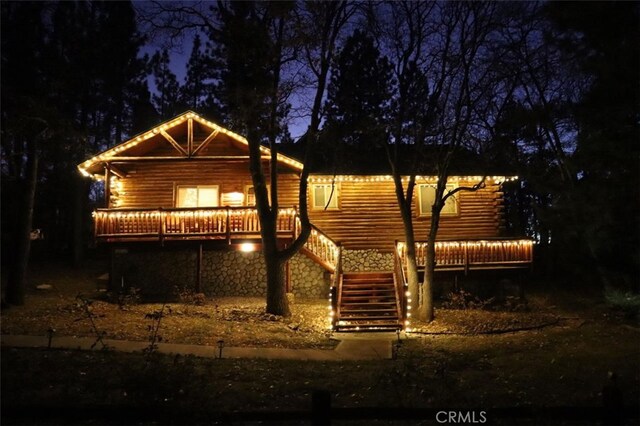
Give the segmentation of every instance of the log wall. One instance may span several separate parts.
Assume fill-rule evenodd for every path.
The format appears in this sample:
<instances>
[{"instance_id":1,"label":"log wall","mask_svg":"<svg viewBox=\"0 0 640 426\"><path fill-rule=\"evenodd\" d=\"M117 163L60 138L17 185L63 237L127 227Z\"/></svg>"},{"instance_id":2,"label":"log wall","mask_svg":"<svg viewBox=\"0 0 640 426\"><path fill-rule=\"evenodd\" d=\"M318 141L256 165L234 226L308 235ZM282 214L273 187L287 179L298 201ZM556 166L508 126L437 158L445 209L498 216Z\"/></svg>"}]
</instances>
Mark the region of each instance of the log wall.
<instances>
[{"instance_id":1,"label":"log wall","mask_svg":"<svg viewBox=\"0 0 640 426\"><path fill-rule=\"evenodd\" d=\"M344 181L339 183L340 210L309 210L311 222L336 241L340 242L348 249L378 249L385 252L392 251L395 240L404 241L404 230L396 197L393 181L369 182L356 182ZM466 239L499 237L502 224L502 195L497 185L488 185L485 189L474 192L462 191L456 194L458 201L458 214L453 216L442 215L437 239ZM425 240L430 224L430 216L418 216L417 192L413 204L415 236L419 240ZM460 182L460 186L469 186L473 183Z\"/></svg>"},{"instance_id":2,"label":"log wall","mask_svg":"<svg viewBox=\"0 0 640 426\"><path fill-rule=\"evenodd\" d=\"M119 180L122 188L118 203L118 208L166 208L175 207L175 188L179 185L219 185L219 194L230 192L237 192L244 193L245 185L252 185L251 177L249 173L248 160L232 160L196 161L182 160L184 161L150 162L143 162L127 165L128 173L126 178ZM298 176L294 173L279 173L279 201L281 207L291 207L298 204ZM266 173L267 180L270 174Z\"/></svg>"},{"instance_id":3,"label":"log wall","mask_svg":"<svg viewBox=\"0 0 640 426\"><path fill-rule=\"evenodd\" d=\"M314 210L308 197L310 221L334 240L343 244L346 249L356 250L377 249L384 252L392 252L395 240L404 241L403 227L392 181L370 182L343 181L339 183L339 210ZM244 193L245 185L253 184L248 169L248 160L238 160L143 162L127 165L128 176L120 180L122 189L117 206L123 208L169 208L175 206L174 192L177 185L219 185L219 193L234 192ZM496 237L501 236L503 199L498 185L492 184L476 192L459 192L456 196L458 200L458 213L454 216L442 215L438 239L467 239ZM284 172L279 175L279 200L281 208L296 206L298 202L298 175L294 172ZM416 240L426 240L430 220L430 216L418 216L417 192L413 206ZM473 184L460 181L460 186ZM311 191L313 182L308 184Z\"/></svg>"}]
</instances>

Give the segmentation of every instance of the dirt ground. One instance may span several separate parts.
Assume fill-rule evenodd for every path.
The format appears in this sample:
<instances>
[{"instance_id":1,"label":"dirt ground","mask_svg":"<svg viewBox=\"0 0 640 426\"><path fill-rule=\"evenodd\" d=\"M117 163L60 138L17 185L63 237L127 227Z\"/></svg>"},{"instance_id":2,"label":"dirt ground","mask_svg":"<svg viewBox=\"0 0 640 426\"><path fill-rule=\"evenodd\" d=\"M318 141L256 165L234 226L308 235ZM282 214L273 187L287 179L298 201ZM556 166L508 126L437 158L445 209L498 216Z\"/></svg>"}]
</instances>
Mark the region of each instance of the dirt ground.
<instances>
[{"instance_id":1,"label":"dirt ground","mask_svg":"<svg viewBox=\"0 0 640 426\"><path fill-rule=\"evenodd\" d=\"M33 269L30 276L31 285L24 306L11 308L3 311L1 328L2 334L46 335L49 329L55 330L54 335L77 336L94 336L102 332L106 338L139 341L148 341L150 337L149 327L158 325L149 317L158 311L163 313L158 333L163 342L209 345L216 346L219 340L224 340L225 346L246 347L331 348L337 343L329 338L328 301L319 299L298 299L291 305L292 317L286 318L265 314L265 298L249 297L225 297L208 299L200 306L193 303L127 303L122 306L114 301L107 301L106 293L97 292L96 279L101 272L98 265L86 270L75 270L52 264L45 264ZM35 287L47 283L52 289L38 291ZM82 298L89 301L90 318Z\"/></svg>"},{"instance_id":2,"label":"dirt ground","mask_svg":"<svg viewBox=\"0 0 640 426\"><path fill-rule=\"evenodd\" d=\"M266 314L264 298L254 297L222 297L205 299L203 304L169 302L165 304L153 303L117 303L103 292L98 292L96 278L103 272L100 263L89 263L87 268L76 270L54 263L35 265L30 273L30 284L24 306L3 310L1 328L2 334L46 335L50 329L57 335L90 337L102 334L107 338L140 341L150 341L150 328L158 325L152 318L157 311L163 313L157 333L164 342L209 345L215 346L222 339L226 346L245 347L317 348L333 348L337 343L329 331L328 301L323 299L295 299L291 306L292 316L287 318ZM555 311L547 309L547 301L538 301L538 305L526 312L438 309L436 320L428 325L414 321L411 327L414 336L437 334L465 334L498 333L512 330L533 329L556 324L560 320ZM51 287L46 290L37 290L42 283ZM91 304L86 306L84 300Z\"/></svg>"},{"instance_id":3,"label":"dirt ground","mask_svg":"<svg viewBox=\"0 0 640 426\"><path fill-rule=\"evenodd\" d=\"M621 424L635 424L639 421L640 381L640 326L636 319L625 318L594 295L584 296L557 288L552 291L529 292L528 312L498 312L474 310L436 310L436 321L431 324L412 323L415 330L394 346L395 360L334 362L247 360L215 360L161 356L151 359L139 354L14 349L2 348L2 407L28 407L45 401L48 406L73 408L74 412L97 406L116 407L127 412L135 407L153 407L151 417L169 411L186 423L196 422L211 424L212 413L235 413L245 420L255 411L283 423L279 414L310 410L312 393L319 388L328 392L336 412L367 419L359 424L436 424L433 409L487 410L488 424L602 424L599 410L607 393L614 389L619 412L631 413ZM172 342L211 344L222 337L229 346L306 347L331 348L335 343L327 332L326 301L295 301L293 319L272 318L264 314L262 299L229 298L206 301L205 306L171 304L172 311L163 321L160 333ZM32 275L33 283L50 283L54 289L44 292L29 290L26 306L2 311L2 333L44 334L51 325L60 334L91 335L90 325L77 303L76 294L94 289L95 272L51 268ZM99 301L92 304L98 326L110 337L146 340L148 320L144 316L161 305L132 305L123 310L114 304ZM378 421L375 413L395 413L398 409L402 414L419 412L422 420ZM526 417L503 417L505 411L525 412ZM85 424L92 412L79 415L77 424ZM44 419L40 417L21 422L40 424ZM552 410L552 417L539 417L544 410ZM51 418L52 425L62 418ZM152 424L165 424L153 419Z\"/></svg>"}]
</instances>

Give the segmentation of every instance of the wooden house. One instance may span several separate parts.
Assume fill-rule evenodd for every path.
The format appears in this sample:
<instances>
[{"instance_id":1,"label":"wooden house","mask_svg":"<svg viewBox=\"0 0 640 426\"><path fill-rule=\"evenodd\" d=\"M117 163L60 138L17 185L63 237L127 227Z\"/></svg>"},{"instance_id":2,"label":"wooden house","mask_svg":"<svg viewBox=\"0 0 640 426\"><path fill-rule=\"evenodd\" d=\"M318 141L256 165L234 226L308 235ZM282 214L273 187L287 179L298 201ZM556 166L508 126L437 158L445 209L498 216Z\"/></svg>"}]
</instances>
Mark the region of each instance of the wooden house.
<instances>
[{"instance_id":1,"label":"wooden house","mask_svg":"<svg viewBox=\"0 0 640 426\"><path fill-rule=\"evenodd\" d=\"M265 270L260 250L260 228L249 170L248 142L243 137L188 111L78 165L80 173L105 182L105 207L94 212L94 229L96 241L108 245L111 251L110 286L114 288L134 286L160 298L174 287L202 292L210 296L236 295L257 296L266 293ZM331 293L334 308L332 324L335 328L384 327L402 327L406 322L403 228L391 177L380 174L332 174L312 173L309 178L308 203L313 230L303 250L287 264L287 290L301 297L325 297ZM503 201L501 185L508 177L486 177L486 186L476 192L461 192L444 207L437 245L437 270L465 273L485 269L518 269L530 267L532 259L532 240L503 238ZM300 232L296 208L302 164L290 156L278 153L279 238L284 246ZM427 234L434 179L427 176L418 176L414 208L416 236ZM475 184L480 176L455 176L447 184L453 186ZM269 173L270 150L262 147L264 170ZM424 264L424 243L418 243L419 263Z\"/></svg>"}]
</instances>

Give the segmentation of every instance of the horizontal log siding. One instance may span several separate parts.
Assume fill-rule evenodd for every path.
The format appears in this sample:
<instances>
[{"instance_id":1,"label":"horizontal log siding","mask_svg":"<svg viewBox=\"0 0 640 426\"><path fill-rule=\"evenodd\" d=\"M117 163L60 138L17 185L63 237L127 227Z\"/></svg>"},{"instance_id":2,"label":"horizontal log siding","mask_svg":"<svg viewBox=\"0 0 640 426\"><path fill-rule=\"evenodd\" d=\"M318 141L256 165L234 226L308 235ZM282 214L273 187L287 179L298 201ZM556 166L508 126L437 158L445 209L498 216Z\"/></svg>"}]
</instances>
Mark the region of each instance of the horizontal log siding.
<instances>
[{"instance_id":1,"label":"horizontal log siding","mask_svg":"<svg viewBox=\"0 0 640 426\"><path fill-rule=\"evenodd\" d=\"M340 242L348 249L378 249L391 252L395 240L404 240L403 228L392 182L340 182L340 211L329 211L309 210L311 222L333 239ZM244 192L244 185L252 185L247 160L184 161L132 164L128 177L122 180L124 193L120 197L119 208L165 208L174 207L174 189L176 185L219 185L220 194L227 192ZM502 194L495 184L477 192L458 192L459 203L457 216L442 216L438 239L456 239L499 237L502 224ZM284 208L298 205L298 176L294 173L281 173L279 180L279 193L280 207ZM417 240L424 239L428 233L429 217L417 217L417 199L413 208Z\"/></svg>"},{"instance_id":2,"label":"horizontal log siding","mask_svg":"<svg viewBox=\"0 0 640 426\"><path fill-rule=\"evenodd\" d=\"M340 242L348 249L379 249L383 251L391 251L395 240L404 240L403 226L395 195L393 182L340 182L340 211L310 210L310 221L336 241ZM454 239L487 238L499 236L502 222L502 193L498 191L498 185L488 185L485 189L475 192L461 192L457 194L459 203L457 216L441 216L438 239ZM418 240L426 238L431 217L417 217L417 194L413 205L415 233ZM462 181L461 185L468 185Z\"/></svg>"},{"instance_id":3,"label":"horizontal log siding","mask_svg":"<svg viewBox=\"0 0 640 426\"><path fill-rule=\"evenodd\" d=\"M244 193L244 185L253 185L248 169L248 160L242 160L184 161L136 163L130 166L128 175L125 179L121 179L124 194L120 195L118 207L127 208L165 208L174 207L174 188L178 185L219 185L219 193L234 192ZM290 207L298 204L298 176L293 173L280 173L279 178L279 200L281 208Z\"/></svg>"}]
</instances>

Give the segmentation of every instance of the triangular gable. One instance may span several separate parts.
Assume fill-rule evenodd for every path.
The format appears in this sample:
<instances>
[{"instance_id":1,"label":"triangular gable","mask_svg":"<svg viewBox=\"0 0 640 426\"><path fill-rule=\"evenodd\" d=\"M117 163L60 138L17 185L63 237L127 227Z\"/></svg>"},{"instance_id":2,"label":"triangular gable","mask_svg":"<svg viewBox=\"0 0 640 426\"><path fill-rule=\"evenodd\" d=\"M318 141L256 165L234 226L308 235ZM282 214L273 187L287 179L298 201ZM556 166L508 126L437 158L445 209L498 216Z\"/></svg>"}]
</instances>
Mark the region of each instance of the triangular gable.
<instances>
[{"instance_id":1,"label":"triangular gable","mask_svg":"<svg viewBox=\"0 0 640 426\"><path fill-rule=\"evenodd\" d=\"M245 138L206 119L191 111L188 111L130 139L118 145L104 151L78 165L78 168L83 175L92 177L101 174L103 163L125 157L132 151L144 151L144 147L153 143L157 145L159 141L167 146L172 147L174 156L186 158L197 156L209 145L216 142L216 138L220 135L225 135L232 141L248 149L248 142ZM199 143L194 142L193 132L194 123L197 123L208 129L210 133ZM302 163L282 154L278 153L277 160L300 171L303 167ZM184 125L188 126L186 143L176 140L172 134L172 130ZM261 146L260 151L266 156L272 155L269 148Z\"/></svg>"}]
</instances>

